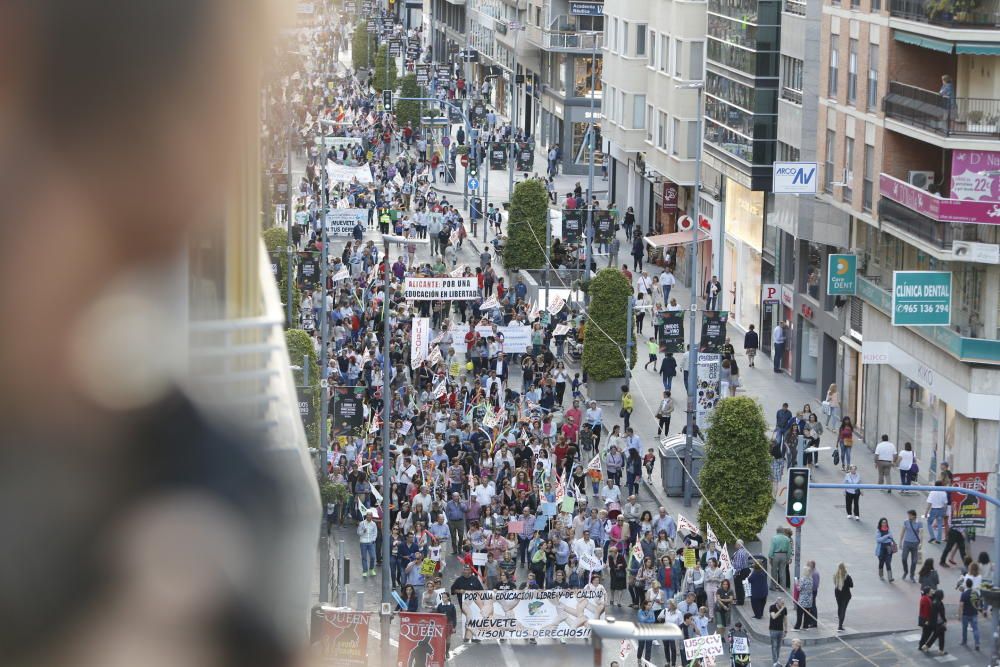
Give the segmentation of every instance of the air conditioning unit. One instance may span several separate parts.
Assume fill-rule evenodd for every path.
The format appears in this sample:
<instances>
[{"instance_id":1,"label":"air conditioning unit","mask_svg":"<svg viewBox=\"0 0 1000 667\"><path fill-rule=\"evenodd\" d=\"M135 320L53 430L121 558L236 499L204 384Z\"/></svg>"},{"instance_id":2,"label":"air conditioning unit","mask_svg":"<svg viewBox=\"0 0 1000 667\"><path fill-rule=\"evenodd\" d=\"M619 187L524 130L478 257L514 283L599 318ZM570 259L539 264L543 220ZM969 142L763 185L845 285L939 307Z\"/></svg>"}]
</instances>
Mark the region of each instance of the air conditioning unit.
<instances>
[{"instance_id":1,"label":"air conditioning unit","mask_svg":"<svg viewBox=\"0 0 1000 667\"><path fill-rule=\"evenodd\" d=\"M924 190L929 190L934 182L935 172L931 171L909 171L908 174L907 180L909 184Z\"/></svg>"}]
</instances>

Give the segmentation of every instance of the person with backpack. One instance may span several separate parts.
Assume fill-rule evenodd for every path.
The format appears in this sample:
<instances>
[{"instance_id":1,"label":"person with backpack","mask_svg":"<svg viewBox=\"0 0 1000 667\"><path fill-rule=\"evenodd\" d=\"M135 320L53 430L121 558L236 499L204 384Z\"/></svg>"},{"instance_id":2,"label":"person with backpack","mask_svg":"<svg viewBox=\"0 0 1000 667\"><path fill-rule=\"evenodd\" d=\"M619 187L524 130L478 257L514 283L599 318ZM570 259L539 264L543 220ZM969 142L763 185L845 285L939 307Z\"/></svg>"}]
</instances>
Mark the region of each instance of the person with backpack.
<instances>
[{"instance_id":1,"label":"person with backpack","mask_svg":"<svg viewBox=\"0 0 1000 667\"><path fill-rule=\"evenodd\" d=\"M981 605L981 596L978 590L974 587L974 583L972 579L968 577L964 579L964 590L962 590L960 597L960 607L962 631L962 636L961 645L967 645L967 639L968 629L971 624L973 632L973 637L976 651L980 651L980 636L978 620L978 616Z\"/></svg>"}]
</instances>

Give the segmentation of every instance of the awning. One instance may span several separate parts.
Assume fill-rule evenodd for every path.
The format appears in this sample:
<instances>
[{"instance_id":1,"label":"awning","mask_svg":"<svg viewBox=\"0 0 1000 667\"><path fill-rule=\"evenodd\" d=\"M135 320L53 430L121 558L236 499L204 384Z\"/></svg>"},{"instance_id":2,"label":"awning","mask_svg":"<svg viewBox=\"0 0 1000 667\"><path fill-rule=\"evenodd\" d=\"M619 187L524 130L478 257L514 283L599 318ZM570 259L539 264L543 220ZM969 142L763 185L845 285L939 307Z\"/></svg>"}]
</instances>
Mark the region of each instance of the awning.
<instances>
[{"instance_id":1,"label":"awning","mask_svg":"<svg viewBox=\"0 0 1000 667\"><path fill-rule=\"evenodd\" d=\"M645 243L654 248L664 248L687 244L692 242L692 233L689 231L682 231L669 234L650 236L645 237ZM698 243L710 239L710 233L703 229L699 229Z\"/></svg>"},{"instance_id":2,"label":"awning","mask_svg":"<svg viewBox=\"0 0 1000 667\"><path fill-rule=\"evenodd\" d=\"M894 30L894 39L900 42L917 46L945 53L952 53L955 45L949 42L898 30Z\"/></svg>"},{"instance_id":3,"label":"awning","mask_svg":"<svg viewBox=\"0 0 1000 667\"><path fill-rule=\"evenodd\" d=\"M1000 44L974 43L956 43L956 54L983 55L989 55L993 56L1000 55Z\"/></svg>"}]
</instances>

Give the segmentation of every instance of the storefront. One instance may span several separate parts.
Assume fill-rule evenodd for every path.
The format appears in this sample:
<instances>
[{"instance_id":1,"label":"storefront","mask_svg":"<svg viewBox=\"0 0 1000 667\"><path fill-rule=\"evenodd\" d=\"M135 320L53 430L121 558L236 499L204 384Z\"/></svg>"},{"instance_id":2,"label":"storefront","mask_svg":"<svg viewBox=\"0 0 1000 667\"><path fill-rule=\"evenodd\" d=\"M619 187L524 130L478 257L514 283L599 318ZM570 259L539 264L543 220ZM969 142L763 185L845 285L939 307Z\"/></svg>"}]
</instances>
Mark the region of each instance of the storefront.
<instances>
[{"instance_id":1,"label":"storefront","mask_svg":"<svg viewBox=\"0 0 1000 667\"><path fill-rule=\"evenodd\" d=\"M745 330L752 324L758 323L761 318L761 271L764 219L764 209L765 193L752 191L727 177L724 202L725 232L723 263L723 290L726 296L726 309L730 310L730 322Z\"/></svg>"}]
</instances>

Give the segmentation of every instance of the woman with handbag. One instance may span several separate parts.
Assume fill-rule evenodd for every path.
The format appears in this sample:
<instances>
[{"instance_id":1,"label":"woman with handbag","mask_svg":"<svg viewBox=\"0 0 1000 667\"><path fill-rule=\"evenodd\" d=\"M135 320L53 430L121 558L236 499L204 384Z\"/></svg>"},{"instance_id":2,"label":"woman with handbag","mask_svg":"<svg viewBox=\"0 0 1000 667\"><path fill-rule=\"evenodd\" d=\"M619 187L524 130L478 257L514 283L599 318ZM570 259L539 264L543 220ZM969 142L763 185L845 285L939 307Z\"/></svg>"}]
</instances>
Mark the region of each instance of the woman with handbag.
<instances>
[{"instance_id":1,"label":"woman with handbag","mask_svg":"<svg viewBox=\"0 0 1000 667\"><path fill-rule=\"evenodd\" d=\"M852 420L846 416L842 418L838 432L838 439L837 443L840 453L840 460L842 471L846 471L851 463L851 451L854 443L853 438L854 434Z\"/></svg>"},{"instance_id":2,"label":"woman with handbag","mask_svg":"<svg viewBox=\"0 0 1000 667\"><path fill-rule=\"evenodd\" d=\"M892 556L898 549L897 545L890 532L888 520L883 516L879 520L875 538L876 542L876 547L875 554L878 559L879 573L880 580L884 580L884 575L883 570L888 571L888 580L891 584L894 580L891 567Z\"/></svg>"},{"instance_id":3,"label":"woman with handbag","mask_svg":"<svg viewBox=\"0 0 1000 667\"><path fill-rule=\"evenodd\" d=\"M829 386L823 405L823 409L826 416L826 425L829 429L840 421L840 403L837 385L834 383Z\"/></svg>"},{"instance_id":4,"label":"woman with handbag","mask_svg":"<svg viewBox=\"0 0 1000 667\"><path fill-rule=\"evenodd\" d=\"M658 422L657 436L669 434L669 429L672 413L674 409L674 403L669 390L664 390L656 415Z\"/></svg>"},{"instance_id":5,"label":"woman with handbag","mask_svg":"<svg viewBox=\"0 0 1000 667\"><path fill-rule=\"evenodd\" d=\"M919 470L916 457L910 442L905 442L903 450L898 453L898 467L901 485L908 486L912 484ZM904 495L911 493L902 490L899 494Z\"/></svg>"}]
</instances>

